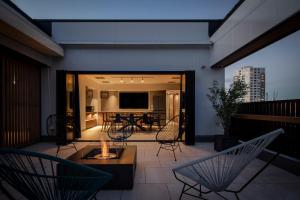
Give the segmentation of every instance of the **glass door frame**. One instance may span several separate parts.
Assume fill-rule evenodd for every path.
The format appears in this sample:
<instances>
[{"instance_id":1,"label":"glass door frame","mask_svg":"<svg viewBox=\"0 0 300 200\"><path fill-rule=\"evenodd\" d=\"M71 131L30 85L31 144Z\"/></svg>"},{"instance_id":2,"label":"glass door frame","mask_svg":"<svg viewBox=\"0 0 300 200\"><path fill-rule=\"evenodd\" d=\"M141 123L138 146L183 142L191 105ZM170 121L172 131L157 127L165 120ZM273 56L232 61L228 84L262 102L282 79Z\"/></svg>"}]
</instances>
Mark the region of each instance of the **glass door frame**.
<instances>
[{"instance_id":1,"label":"glass door frame","mask_svg":"<svg viewBox=\"0 0 300 200\"><path fill-rule=\"evenodd\" d=\"M73 141L77 138L81 137L80 121L79 98L79 92L78 73L65 71L66 70L57 70L56 73L56 117L57 139L57 144L63 145ZM67 81L69 81L66 76L72 76L71 85L72 93L68 94L67 87L69 87ZM72 108L72 112L67 112L68 106ZM72 134L71 139L67 134Z\"/></svg>"},{"instance_id":2,"label":"glass door frame","mask_svg":"<svg viewBox=\"0 0 300 200\"><path fill-rule=\"evenodd\" d=\"M74 134L76 138L79 138L81 133L80 124L80 119L79 96L79 83L78 76L81 74L151 74L155 75L164 74L174 74L178 75L185 76L185 85L183 85L181 77L180 90L180 114L184 110L184 121L183 121L181 117L180 123L180 127L182 127L184 122L185 140L184 141L186 145L195 145L195 71L189 70L191 71L73 71L57 70L56 83L56 113L61 115L66 116L66 74L73 74L75 79L74 88L74 122L76 126L79 131L75 132ZM61 135L59 140L63 142L63 143L67 143L65 127L61 124L60 126ZM185 89L184 94L181 90ZM183 98L185 102L183 106Z\"/></svg>"}]
</instances>

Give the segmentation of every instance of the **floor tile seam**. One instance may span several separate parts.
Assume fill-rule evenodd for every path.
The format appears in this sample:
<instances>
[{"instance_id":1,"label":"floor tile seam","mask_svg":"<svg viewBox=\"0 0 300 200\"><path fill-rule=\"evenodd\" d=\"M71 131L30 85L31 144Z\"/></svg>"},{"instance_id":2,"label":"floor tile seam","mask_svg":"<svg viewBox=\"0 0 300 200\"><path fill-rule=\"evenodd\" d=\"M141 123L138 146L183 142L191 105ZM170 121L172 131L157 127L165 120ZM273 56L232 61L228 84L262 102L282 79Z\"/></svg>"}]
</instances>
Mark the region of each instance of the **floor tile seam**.
<instances>
[{"instance_id":1,"label":"floor tile seam","mask_svg":"<svg viewBox=\"0 0 300 200\"><path fill-rule=\"evenodd\" d=\"M169 199L170 200L172 199L171 192L168 186L168 184L176 184L174 183L166 183L165 185L168 193Z\"/></svg>"},{"instance_id":2,"label":"floor tile seam","mask_svg":"<svg viewBox=\"0 0 300 200\"><path fill-rule=\"evenodd\" d=\"M266 185L264 184L270 185L274 184L279 185L288 184L292 184L299 183L300 185L300 181L290 182L261 182L254 181L248 185L254 184L261 185ZM235 182L231 184L235 185L242 185L246 183L247 182Z\"/></svg>"},{"instance_id":3,"label":"floor tile seam","mask_svg":"<svg viewBox=\"0 0 300 200\"><path fill-rule=\"evenodd\" d=\"M168 167L153 167L149 166L151 167L145 167L145 169L148 168L159 168L170 169L172 172L172 168Z\"/></svg>"},{"instance_id":4,"label":"floor tile seam","mask_svg":"<svg viewBox=\"0 0 300 200\"><path fill-rule=\"evenodd\" d=\"M270 181L264 182L259 182L255 181L252 183L257 184L292 184L299 183L300 185L300 181L289 181L291 182L287 181L280 181L268 182Z\"/></svg>"}]
</instances>

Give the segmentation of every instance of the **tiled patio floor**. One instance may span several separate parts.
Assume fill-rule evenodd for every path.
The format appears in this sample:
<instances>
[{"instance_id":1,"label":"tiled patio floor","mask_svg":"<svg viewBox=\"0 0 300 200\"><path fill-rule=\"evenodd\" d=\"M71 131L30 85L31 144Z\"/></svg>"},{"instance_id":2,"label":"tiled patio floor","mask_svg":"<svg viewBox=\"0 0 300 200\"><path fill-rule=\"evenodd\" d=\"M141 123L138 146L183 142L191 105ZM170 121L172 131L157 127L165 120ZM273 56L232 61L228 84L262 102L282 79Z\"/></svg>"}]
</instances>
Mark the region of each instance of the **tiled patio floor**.
<instances>
[{"instance_id":1,"label":"tiled patio floor","mask_svg":"<svg viewBox=\"0 0 300 200\"><path fill-rule=\"evenodd\" d=\"M177 162L174 161L171 152L161 151L159 158L156 154L159 145L153 142L135 143L131 142L130 145L137 145L138 149L137 164L134 189L130 190L116 191L102 191L97 194L98 199L117 200L134 200L157 200L178 199L179 197L182 186L174 177L171 170L174 166L194 159L203 157L213 153L212 143L199 143L194 146L182 146L183 153L177 152L176 153L178 160ZM274 166L270 166L252 183L240 194L241 199L251 200L256 199L264 200L268 199L273 200L284 200L300 199L300 177L296 176ZM259 160L255 160L248 166L232 185L232 187L238 187L240 184L245 182L249 176L255 172L264 162ZM56 147L54 144L48 143L38 143L25 149L46 153L55 155ZM61 152L60 157L65 158L74 152L74 150L70 149ZM222 199L213 194L206 195L207 199ZM90 143L78 143L77 146L80 148ZM184 194L183 199L191 200L196 198L185 196ZM233 196L225 194L230 199L234 199ZM3 200L5 199L0 193L0 199Z\"/></svg>"},{"instance_id":2,"label":"tiled patio floor","mask_svg":"<svg viewBox=\"0 0 300 200\"><path fill-rule=\"evenodd\" d=\"M84 141L89 140L101 140L99 139L106 140L110 140L110 139L107 134L106 128L106 130L102 130L102 126L97 126L86 130L82 132L80 140ZM153 129L153 131L141 131L137 130L127 139L133 141L143 141L148 140L146 141L152 140L150 141L155 141L155 139L157 131L157 127L155 126Z\"/></svg>"}]
</instances>

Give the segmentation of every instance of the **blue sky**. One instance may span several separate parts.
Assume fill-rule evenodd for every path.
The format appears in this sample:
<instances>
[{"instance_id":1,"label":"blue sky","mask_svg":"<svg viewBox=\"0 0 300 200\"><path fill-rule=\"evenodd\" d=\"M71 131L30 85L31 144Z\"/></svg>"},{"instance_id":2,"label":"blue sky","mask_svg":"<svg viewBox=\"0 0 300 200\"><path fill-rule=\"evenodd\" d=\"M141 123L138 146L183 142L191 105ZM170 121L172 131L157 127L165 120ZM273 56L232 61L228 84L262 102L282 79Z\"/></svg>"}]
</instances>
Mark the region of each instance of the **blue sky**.
<instances>
[{"instance_id":1,"label":"blue sky","mask_svg":"<svg viewBox=\"0 0 300 200\"><path fill-rule=\"evenodd\" d=\"M235 63L225 68L225 86L228 87L232 81L233 72L244 66L264 67L266 70L266 91L269 95L269 100L273 97L273 93L278 93L277 99L291 99L300 98L300 30L278 41Z\"/></svg>"},{"instance_id":2,"label":"blue sky","mask_svg":"<svg viewBox=\"0 0 300 200\"><path fill-rule=\"evenodd\" d=\"M20 8L31 17L35 19L223 19L227 13L228 13L239 0L11 0Z\"/></svg>"}]
</instances>

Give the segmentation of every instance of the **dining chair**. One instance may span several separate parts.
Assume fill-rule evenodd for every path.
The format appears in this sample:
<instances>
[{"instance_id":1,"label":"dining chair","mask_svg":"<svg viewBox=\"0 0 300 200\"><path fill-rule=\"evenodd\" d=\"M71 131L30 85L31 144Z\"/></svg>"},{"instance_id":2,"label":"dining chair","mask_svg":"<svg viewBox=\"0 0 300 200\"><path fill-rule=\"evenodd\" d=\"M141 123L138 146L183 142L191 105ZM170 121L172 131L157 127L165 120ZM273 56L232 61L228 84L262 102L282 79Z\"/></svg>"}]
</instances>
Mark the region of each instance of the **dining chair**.
<instances>
[{"instance_id":1,"label":"dining chair","mask_svg":"<svg viewBox=\"0 0 300 200\"><path fill-rule=\"evenodd\" d=\"M105 112L102 113L103 117L103 124L101 130L101 131L106 130L107 130L107 129L110 125L112 122L112 120L111 115L112 117L111 113Z\"/></svg>"},{"instance_id":2,"label":"dining chair","mask_svg":"<svg viewBox=\"0 0 300 200\"><path fill-rule=\"evenodd\" d=\"M144 123L146 125L148 126L148 130L152 131L153 120L151 116L150 116L146 113L145 112L142 116L141 123L142 128Z\"/></svg>"}]
</instances>

